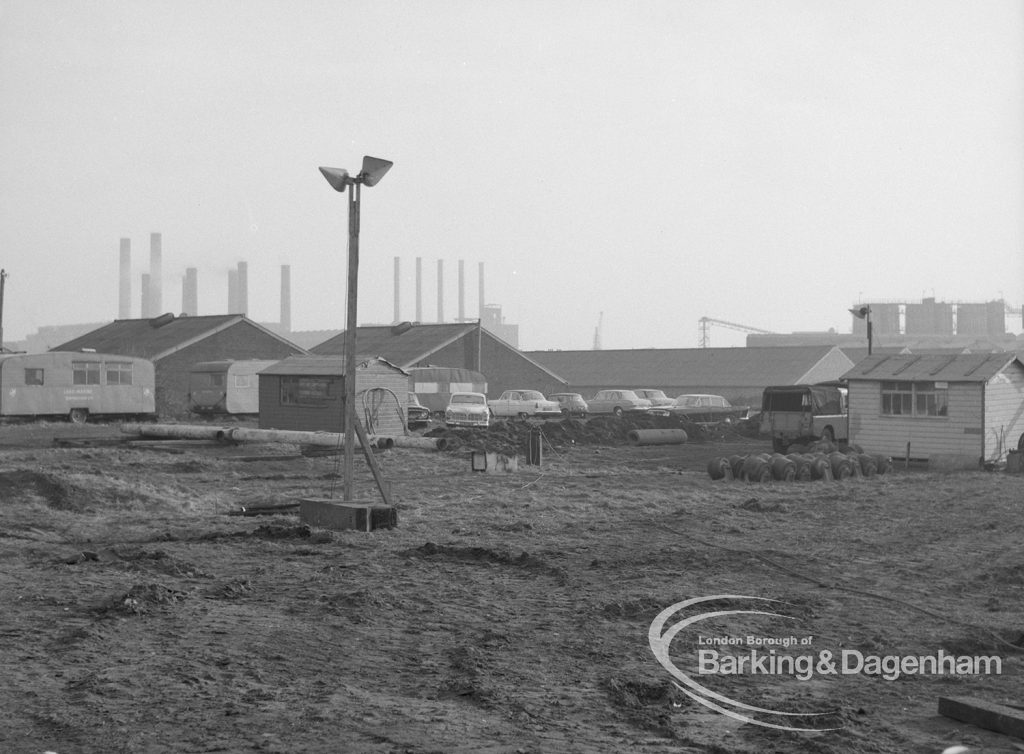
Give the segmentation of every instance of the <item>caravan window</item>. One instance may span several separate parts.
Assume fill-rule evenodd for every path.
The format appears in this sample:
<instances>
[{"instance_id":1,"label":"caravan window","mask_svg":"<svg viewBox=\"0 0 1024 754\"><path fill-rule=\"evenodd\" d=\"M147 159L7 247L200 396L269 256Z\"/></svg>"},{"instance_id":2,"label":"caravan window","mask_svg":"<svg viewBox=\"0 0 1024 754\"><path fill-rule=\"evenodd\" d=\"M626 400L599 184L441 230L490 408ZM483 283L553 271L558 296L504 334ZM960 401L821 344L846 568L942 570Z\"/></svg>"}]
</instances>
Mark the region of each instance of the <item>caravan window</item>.
<instances>
[{"instance_id":1,"label":"caravan window","mask_svg":"<svg viewBox=\"0 0 1024 754\"><path fill-rule=\"evenodd\" d=\"M234 386L237 388L249 388L251 385L250 379L251 375L245 374L235 375Z\"/></svg>"},{"instance_id":2,"label":"caravan window","mask_svg":"<svg viewBox=\"0 0 1024 754\"><path fill-rule=\"evenodd\" d=\"M101 366L100 362L84 361L72 361L73 385L100 385L100 380Z\"/></svg>"},{"instance_id":3,"label":"caravan window","mask_svg":"<svg viewBox=\"0 0 1024 754\"><path fill-rule=\"evenodd\" d=\"M106 380L108 385L133 385L132 362L108 362L105 364L106 374Z\"/></svg>"},{"instance_id":4,"label":"caravan window","mask_svg":"<svg viewBox=\"0 0 1024 754\"><path fill-rule=\"evenodd\" d=\"M44 385L44 369L40 368L27 368L24 370L25 374L24 379L25 385Z\"/></svg>"}]
</instances>

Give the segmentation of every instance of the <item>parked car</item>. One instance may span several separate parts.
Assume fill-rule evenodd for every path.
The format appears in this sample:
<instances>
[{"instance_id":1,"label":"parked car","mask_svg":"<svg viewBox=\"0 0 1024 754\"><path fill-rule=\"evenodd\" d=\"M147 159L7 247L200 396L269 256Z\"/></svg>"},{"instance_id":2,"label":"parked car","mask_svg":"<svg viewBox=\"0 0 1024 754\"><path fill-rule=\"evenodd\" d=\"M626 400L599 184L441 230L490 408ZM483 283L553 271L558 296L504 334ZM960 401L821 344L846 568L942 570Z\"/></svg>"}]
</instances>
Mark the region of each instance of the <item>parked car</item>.
<instances>
[{"instance_id":1,"label":"parked car","mask_svg":"<svg viewBox=\"0 0 1024 754\"><path fill-rule=\"evenodd\" d=\"M563 416L585 416L588 411L588 405L580 393L556 393L548 396L549 399L557 402L561 408L561 412Z\"/></svg>"},{"instance_id":2,"label":"parked car","mask_svg":"<svg viewBox=\"0 0 1024 754\"><path fill-rule=\"evenodd\" d=\"M649 400L638 397L633 390L608 389L599 391L595 396L587 401L589 414L606 414L610 413L619 416L628 412L647 412L652 408Z\"/></svg>"},{"instance_id":3,"label":"parked car","mask_svg":"<svg viewBox=\"0 0 1024 754\"><path fill-rule=\"evenodd\" d=\"M669 415L688 419L698 424L716 424L722 422L734 422L746 419L749 413L749 406L733 406L723 396L710 394L685 394L676 398L674 404L668 408Z\"/></svg>"},{"instance_id":4,"label":"parked car","mask_svg":"<svg viewBox=\"0 0 1024 754\"><path fill-rule=\"evenodd\" d=\"M639 398L646 399L650 401L653 408L673 406L674 400L666 395L664 391L656 389L636 389L634 391Z\"/></svg>"},{"instance_id":5,"label":"parked car","mask_svg":"<svg viewBox=\"0 0 1024 754\"><path fill-rule=\"evenodd\" d=\"M420 403L418 397L415 393L408 393L407 414L407 426L410 428L416 428L425 426L429 423L430 413L428 408Z\"/></svg>"},{"instance_id":6,"label":"parked car","mask_svg":"<svg viewBox=\"0 0 1024 754\"><path fill-rule=\"evenodd\" d=\"M452 392L449 403L445 411L445 424L451 427L462 426L470 426L485 427L489 426L490 413L484 393L470 392Z\"/></svg>"},{"instance_id":7,"label":"parked car","mask_svg":"<svg viewBox=\"0 0 1024 754\"><path fill-rule=\"evenodd\" d=\"M504 391L499 398L488 401L492 416L499 418L505 418L516 417L524 419L528 417L536 417L543 418L561 416L561 406L555 401L546 399L543 394L538 391L517 389Z\"/></svg>"}]
</instances>

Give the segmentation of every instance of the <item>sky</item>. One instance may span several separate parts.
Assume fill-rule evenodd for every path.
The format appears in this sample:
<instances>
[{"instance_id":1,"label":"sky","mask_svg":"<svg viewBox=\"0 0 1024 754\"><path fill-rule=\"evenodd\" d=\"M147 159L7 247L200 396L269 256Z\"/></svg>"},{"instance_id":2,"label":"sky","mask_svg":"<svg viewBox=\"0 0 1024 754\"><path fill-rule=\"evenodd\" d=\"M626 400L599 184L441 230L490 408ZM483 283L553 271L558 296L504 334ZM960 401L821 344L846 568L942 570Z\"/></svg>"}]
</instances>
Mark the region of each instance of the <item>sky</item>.
<instances>
[{"instance_id":1,"label":"sky","mask_svg":"<svg viewBox=\"0 0 1024 754\"><path fill-rule=\"evenodd\" d=\"M523 349L591 349L599 323L602 348L697 347L702 316L768 331L851 331L853 303L879 301L1024 301L1024 6L1019 0L443 0L129 0L0 0L0 266L7 272L2 320L4 340L19 340L44 326L111 321L118 317L119 239L132 240L133 317L140 316L140 275L148 271L150 233L162 233L162 309L179 312L185 268L199 272L199 314L226 313L228 269L248 263L249 317L262 323L279 321L281 265L291 265L293 330L342 329L345 324L347 203L320 175L319 165L358 170L365 154L395 162L385 179L361 192L358 322L392 322L395 256L401 258L401 320L415 320L415 259L423 262L422 321L437 321L437 261L444 260L444 319L458 317L457 264L464 260L466 316L478 313L478 268L484 263L485 303L500 305L506 323L518 324ZM743 345L745 332L715 325L709 332L712 346Z\"/></svg>"}]
</instances>

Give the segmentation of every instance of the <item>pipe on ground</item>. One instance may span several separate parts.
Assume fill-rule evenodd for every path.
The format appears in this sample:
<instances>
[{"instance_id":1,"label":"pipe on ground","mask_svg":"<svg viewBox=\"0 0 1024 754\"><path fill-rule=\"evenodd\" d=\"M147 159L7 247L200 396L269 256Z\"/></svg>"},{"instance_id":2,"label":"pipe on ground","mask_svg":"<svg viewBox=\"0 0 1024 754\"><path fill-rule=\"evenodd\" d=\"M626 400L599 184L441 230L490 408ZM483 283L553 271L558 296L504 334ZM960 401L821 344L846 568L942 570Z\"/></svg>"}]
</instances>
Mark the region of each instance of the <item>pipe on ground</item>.
<instances>
[{"instance_id":1,"label":"pipe on ground","mask_svg":"<svg viewBox=\"0 0 1024 754\"><path fill-rule=\"evenodd\" d=\"M681 429L634 429L629 431L627 437L631 445L651 445L682 444L687 442L688 437L685 431Z\"/></svg>"},{"instance_id":2,"label":"pipe on ground","mask_svg":"<svg viewBox=\"0 0 1024 754\"><path fill-rule=\"evenodd\" d=\"M121 432L128 434L135 434L145 437L180 439L206 439L227 442L280 442L329 447L344 447L344 435L339 433L299 431L194 425L126 423L121 426Z\"/></svg>"}]
</instances>

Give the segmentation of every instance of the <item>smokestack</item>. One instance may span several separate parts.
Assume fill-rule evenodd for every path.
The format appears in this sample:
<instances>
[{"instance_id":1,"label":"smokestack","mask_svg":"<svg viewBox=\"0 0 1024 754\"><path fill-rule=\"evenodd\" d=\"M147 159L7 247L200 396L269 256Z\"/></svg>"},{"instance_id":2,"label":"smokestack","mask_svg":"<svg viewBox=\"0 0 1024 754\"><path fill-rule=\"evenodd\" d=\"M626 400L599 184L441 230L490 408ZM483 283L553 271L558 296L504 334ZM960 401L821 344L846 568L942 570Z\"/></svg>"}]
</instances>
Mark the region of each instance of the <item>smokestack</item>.
<instances>
[{"instance_id":1,"label":"smokestack","mask_svg":"<svg viewBox=\"0 0 1024 754\"><path fill-rule=\"evenodd\" d=\"M416 280L415 303L415 321L422 322L422 258L416 257Z\"/></svg>"},{"instance_id":2,"label":"smokestack","mask_svg":"<svg viewBox=\"0 0 1024 754\"><path fill-rule=\"evenodd\" d=\"M478 283L479 287L478 298L479 317L482 322L484 315L485 298L484 291L484 262L479 262Z\"/></svg>"},{"instance_id":3,"label":"smokestack","mask_svg":"<svg viewBox=\"0 0 1024 754\"><path fill-rule=\"evenodd\" d=\"M443 272L443 260L438 260L437 267L437 320L440 324L444 322L444 307Z\"/></svg>"},{"instance_id":4,"label":"smokestack","mask_svg":"<svg viewBox=\"0 0 1024 754\"><path fill-rule=\"evenodd\" d=\"M291 312L290 289L290 265L281 265L281 272L280 313L280 326L283 332L287 333L291 333Z\"/></svg>"},{"instance_id":5,"label":"smokestack","mask_svg":"<svg viewBox=\"0 0 1024 754\"><path fill-rule=\"evenodd\" d=\"M162 297L162 274L161 270L162 260L162 238L160 233L151 233L150 240L150 294L149 299L150 307L148 316L157 316L163 312Z\"/></svg>"},{"instance_id":6,"label":"smokestack","mask_svg":"<svg viewBox=\"0 0 1024 754\"><path fill-rule=\"evenodd\" d=\"M239 313L248 316L248 299L247 276L247 262L241 260L237 266L237 300Z\"/></svg>"},{"instance_id":7,"label":"smokestack","mask_svg":"<svg viewBox=\"0 0 1024 754\"><path fill-rule=\"evenodd\" d=\"M228 269L228 302L227 313L231 314L238 313L238 273L237 269Z\"/></svg>"},{"instance_id":8,"label":"smokestack","mask_svg":"<svg viewBox=\"0 0 1024 754\"><path fill-rule=\"evenodd\" d=\"M393 323L398 323L400 320L400 258L396 256L394 259L394 290L393 313Z\"/></svg>"},{"instance_id":9,"label":"smokestack","mask_svg":"<svg viewBox=\"0 0 1024 754\"><path fill-rule=\"evenodd\" d=\"M150 286L151 280L151 276L147 273L141 274L140 295L140 311L142 319L147 319L152 317L151 308L151 290Z\"/></svg>"},{"instance_id":10,"label":"smokestack","mask_svg":"<svg viewBox=\"0 0 1024 754\"><path fill-rule=\"evenodd\" d=\"M185 274L183 278L182 301L182 313L191 316L198 316L198 295L197 268L191 267L185 269Z\"/></svg>"},{"instance_id":11,"label":"smokestack","mask_svg":"<svg viewBox=\"0 0 1024 754\"><path fill-rule=\"evenodd\" d=\"M131 315L131 253L130 249L131 241L127 238L120 238L119 286L118 319L129 319Z\"/></svg>"},{"instance_id":12,"label":"smokestack","mask_svg":"<svg viewBox=\"0 0 1024 754\"><path fill-rule=\"evenodd\" d=\"M465 293L464 286L465 282L464 269L464 260L458 260L458 321L461 322L465 320Z\"/></svg>"}]
</instances>

